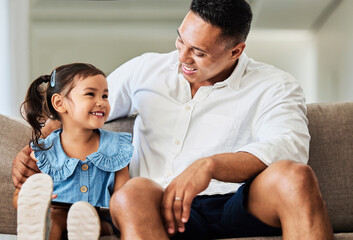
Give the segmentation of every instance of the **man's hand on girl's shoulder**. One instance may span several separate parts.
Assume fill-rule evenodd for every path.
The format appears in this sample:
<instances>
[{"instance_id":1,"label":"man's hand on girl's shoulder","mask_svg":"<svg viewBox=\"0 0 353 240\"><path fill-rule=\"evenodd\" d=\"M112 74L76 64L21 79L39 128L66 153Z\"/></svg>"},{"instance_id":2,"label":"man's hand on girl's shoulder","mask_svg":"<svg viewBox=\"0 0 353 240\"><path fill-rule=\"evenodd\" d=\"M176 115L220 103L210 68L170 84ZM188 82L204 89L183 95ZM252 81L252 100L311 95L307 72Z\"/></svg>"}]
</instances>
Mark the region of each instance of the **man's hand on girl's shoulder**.
<instances>
[{"instance_id":1,"label":"man's hand on girl's shoulder","mask_svg":"<svg viewBox=\"0 0 353 240\"><path fill-rule=\"evenodd\" d=\"M31 153L33 152L29 145L27 145L19 152L15 158L12 163L12 179L15 187L17 188L21 188L23 183L27 180L27 178L36 173L39 173L40 171L37 166L36 161L36 160L31 157Z\"/></svg>"}]
</instances>

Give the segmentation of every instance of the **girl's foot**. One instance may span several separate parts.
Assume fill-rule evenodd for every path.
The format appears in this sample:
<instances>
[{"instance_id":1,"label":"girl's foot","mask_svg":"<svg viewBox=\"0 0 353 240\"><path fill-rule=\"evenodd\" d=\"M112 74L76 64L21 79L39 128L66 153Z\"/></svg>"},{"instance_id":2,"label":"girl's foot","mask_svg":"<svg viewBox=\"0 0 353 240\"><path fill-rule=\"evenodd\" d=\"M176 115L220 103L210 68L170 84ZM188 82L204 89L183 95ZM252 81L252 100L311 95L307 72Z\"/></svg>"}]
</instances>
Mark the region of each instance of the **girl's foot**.
<instances>
[{"instance_id":1,"label":"girl's foot","mask_svg":"<svg viewBox=\"0 0 353 240\"><path fill-rule=\"evenodd\" d=\"M19 193L18 201L17 218L17 239L20 240L24 239L29 240L39 240L48 239L50 226L50 214L48 214L50 204L52 195L53 187L53 182L50 176L42 173L38 173L33 175L26 180L21 189Z\"/></svg>"},{"instance_id":2,"label":"girl's foot","mask_svg":"<svg viewBox=\"0 0 353 240\"><path fill-rule=\"evenodd\" d=\"M67 220L68 240L97 240L100 235L100 220L97 212L95 208L90 204L84 201L80 201L73 204L70 208L68 214Z\"/></svg>"}]
</instances>

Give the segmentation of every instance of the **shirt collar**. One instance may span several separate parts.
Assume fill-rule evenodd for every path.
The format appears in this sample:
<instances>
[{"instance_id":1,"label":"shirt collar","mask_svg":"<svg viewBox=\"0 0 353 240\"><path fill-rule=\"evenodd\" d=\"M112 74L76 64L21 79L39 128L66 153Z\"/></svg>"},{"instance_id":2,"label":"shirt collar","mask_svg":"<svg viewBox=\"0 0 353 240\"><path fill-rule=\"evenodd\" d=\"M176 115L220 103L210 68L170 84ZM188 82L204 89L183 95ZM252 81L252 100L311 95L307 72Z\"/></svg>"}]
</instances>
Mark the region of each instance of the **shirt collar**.
<instances>
[{"instance_id":1,"label":"shirt collar","mask_svg":"<svg viewBox=\"0 0 353 240\"><path fill-rule=\"evenodd\" d=\"M224 81L231 89L236 90L238 89L240 85L241 79L243 76L246 68L248 64L249 59L245 53L244 51L239 58L237 66L236 67L230 76Z\"/></svg>"},{"instance_id":2,"label":"shirt collar","mask_svg":"<svg viewBox=\"0 0 353 240\"><path fill-rule=\"evenodd\" d=\"M244 51L239 58L237 66L235 68L232 73L228 78L221 82L218 82L214 84L214 88L218 88L223 87L227 84L231 89L236 90L239 88L241 79L244 74L246 67L248 64L249 59ZM178 73L179 77L183 77L181 72L180 71L180 63L177 59L177 62L169 65L170 68L173 69L177 68Z\"/></svg>"}]
</instances>

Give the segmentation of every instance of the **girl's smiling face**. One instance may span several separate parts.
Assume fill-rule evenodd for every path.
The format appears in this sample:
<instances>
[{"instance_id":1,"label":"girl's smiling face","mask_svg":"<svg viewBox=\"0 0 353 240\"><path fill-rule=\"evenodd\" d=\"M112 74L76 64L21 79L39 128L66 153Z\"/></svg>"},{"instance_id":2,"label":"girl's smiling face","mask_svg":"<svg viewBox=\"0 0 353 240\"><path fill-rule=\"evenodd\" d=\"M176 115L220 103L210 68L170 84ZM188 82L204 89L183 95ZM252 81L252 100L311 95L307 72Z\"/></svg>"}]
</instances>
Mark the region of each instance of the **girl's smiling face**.
<instances>
[{"instance_id":1,"label":"girl's smiling face","mask_svg":"<svg viewBox=\"0 0 353 240\"><path fill-rule=\"evenodd\" d=\"M108 100L108 86L106 78L102 75L94 75L96 76L91 76L84 79L74 79L77 81L74 87L67 96L63 99L67 113L67 117L65 117L65 124L75 125L82 128L93 129L101 128L105 122L110 112L110 106Z\"/></svg>"}]
</instances>

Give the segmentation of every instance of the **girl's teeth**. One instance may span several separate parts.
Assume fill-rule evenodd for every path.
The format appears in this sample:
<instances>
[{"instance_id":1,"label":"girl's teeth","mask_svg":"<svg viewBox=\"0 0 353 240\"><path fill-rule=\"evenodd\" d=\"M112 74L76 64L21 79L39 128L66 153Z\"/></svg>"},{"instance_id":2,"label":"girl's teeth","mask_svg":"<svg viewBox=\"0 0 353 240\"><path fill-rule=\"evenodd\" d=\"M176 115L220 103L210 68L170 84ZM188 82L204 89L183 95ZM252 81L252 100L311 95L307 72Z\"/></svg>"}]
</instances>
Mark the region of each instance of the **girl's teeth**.
<instances>
[{"instance_id":1,"label":"girl's teeth","mask_svg":"<svg viewBox=\"0 0 353 240\"><path fill-rule=\"evenodd\" d=\"M103 116L103 113L96 113L94 112L91 114L99 116Z\"/></svg>"}]
</instances>

